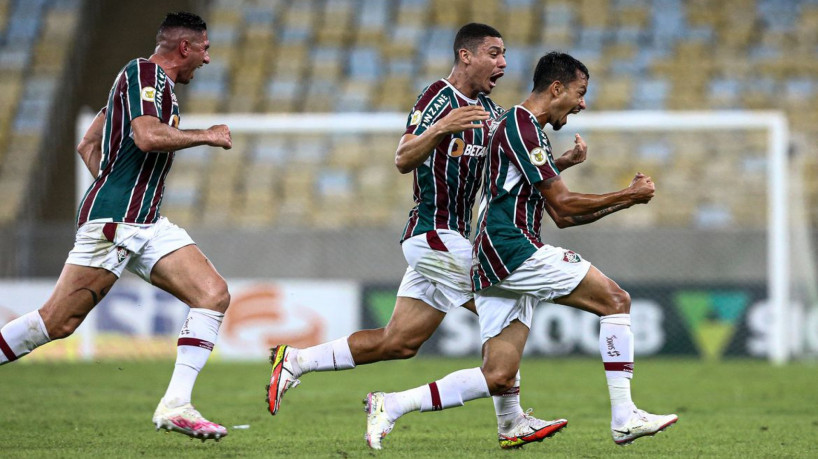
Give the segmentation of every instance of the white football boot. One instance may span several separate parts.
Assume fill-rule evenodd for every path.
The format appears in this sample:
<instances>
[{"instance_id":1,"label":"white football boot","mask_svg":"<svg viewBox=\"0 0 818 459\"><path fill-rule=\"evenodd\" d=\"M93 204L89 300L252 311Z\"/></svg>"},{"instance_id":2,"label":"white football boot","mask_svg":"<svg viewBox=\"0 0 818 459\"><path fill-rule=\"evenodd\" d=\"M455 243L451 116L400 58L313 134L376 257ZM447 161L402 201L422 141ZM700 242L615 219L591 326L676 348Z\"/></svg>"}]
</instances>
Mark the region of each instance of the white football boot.
<instances>
[{"instance_id":1,"label":"white football boot","mask_svg":"<svg viewBox=\"0 0 818 459\"><path fill-rule=\"evenodd\" d=\"M636 439L645 436L652 436L659 432L663 431L677 422L678 416L674 414L666 415L654 415L634 407L633 411L630 418L624 425L616 427L612 427L611 431L614 442L619 445L628 445Z\"/></svg>"},{"instance_id":2,"label":"white football boot","mask_svg":"<svg viewBox=\"0 0 818 459\"><path fill-rule=\"evenodd\" d=\"M365 438L369 447L378 450L382 449L381 444L381 440L394 428L394 421L389 420L384 407L384 402L385 394L382 392L368 393L363 402L365 406L364 410L367 414L367 429Z\"/></svg>"},{"instance_id":3,"label":"white football boot","mask_svg":"<svg viewBox=\"0 0 818 459\"><path fill-rule=\"evenodd\" d=\"M525 413L521 414L514 423L506 429L498 429L498 440L501 448L506 449L520 448L526 444L534 442L540 442L555 435L567 426L567 420L561 419L548 421L539 419L531 416L533 409L528 409Z\"/></svg>"},{"instance_id":4,"label":"white football boot","mask_svg":"<svg viewBox=\"0 0 818 459\"><path fill-rule=\"evenodd\" d=\"M271 415L275 415L280 408L282 397L286 391L299 385L301 381L296 378L290 361L291 347L286 345L279 345L271 349L270 361L272 368L270 382L267 386L267 397L268 409Z\"/></svg>"},{"instance_id":5,"label":"white football boot","mask_svg":"<svg viewBox=\"0 0 818 459\"><path fill-rule=\"evenodd\" d=\"M189 403L173 408L167 407L162 399L157 407L152 419L157 430L162 429L178 432L191 437L201 439L203 442L208 439L213 439L218 442L221 438L227 436L228 432L226 428L216 423L207 420Z\"/></svg>"}]
</instances>

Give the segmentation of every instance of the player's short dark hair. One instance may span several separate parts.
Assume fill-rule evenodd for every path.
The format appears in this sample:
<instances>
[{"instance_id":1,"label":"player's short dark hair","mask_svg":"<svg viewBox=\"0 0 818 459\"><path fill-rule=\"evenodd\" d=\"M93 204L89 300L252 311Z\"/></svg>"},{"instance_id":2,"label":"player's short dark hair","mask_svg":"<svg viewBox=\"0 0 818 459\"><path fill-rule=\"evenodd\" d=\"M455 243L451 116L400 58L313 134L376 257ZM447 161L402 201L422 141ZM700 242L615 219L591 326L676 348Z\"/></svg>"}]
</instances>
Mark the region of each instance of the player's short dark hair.
<instances>
[{"instance_id":1,"label":"player's short dark hair","mask_svg":"<svg viewBox=\"0 0 818 459\"><path fill-rule=\"evenodd\" d=\"M454 58L456 63L459 58L459 50L464 48L475 54L478 47L486 37L491 37L502 38L500 32L488 25L480 23L470 23L461 27L457 33L453 44Z\"/></svg>"},{"instance_id":2,"label":"player's short dark hair","mask_svg":"<svg viewBox=\"0 0 818 459\"><path fill-rule=\"evenodd\" d=\"M187 12L177 12L175 13L168 13L159 28L157 35L157 42L161 34L166 30L176 28L182 28L200 33L208 29L206 23L199 15Z\"/></svg>"},{"instance_id":3,"label":"player's short dark hair","mask_svg":"<svg viewBox=\"0 0 818 459\"><path fill-rule=\"evenodd\" d=\"M590 77L588 69L583 63L571 56L561 52L553 51L541 57L537 64L534 74L533 81L534 85L533 92L541 92L545 90L555 81L559 81L566 85L572 82L578 78L577 71L582 72L587 80Z\"/></svg>"}]
</instances>

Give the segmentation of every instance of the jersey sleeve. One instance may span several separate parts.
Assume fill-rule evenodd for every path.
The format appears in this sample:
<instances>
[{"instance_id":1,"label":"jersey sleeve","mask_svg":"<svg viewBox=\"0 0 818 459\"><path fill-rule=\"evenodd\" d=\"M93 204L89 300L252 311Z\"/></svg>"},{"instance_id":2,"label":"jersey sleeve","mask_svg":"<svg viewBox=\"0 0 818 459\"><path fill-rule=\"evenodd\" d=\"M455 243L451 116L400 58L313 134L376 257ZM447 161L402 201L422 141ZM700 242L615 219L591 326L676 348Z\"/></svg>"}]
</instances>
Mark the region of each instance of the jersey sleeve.
<instances>
[{"instance_id":1,"label":"jersey sleeve","mask_svg":"<svg viewBox=\"0 0 818 459\"><path fill-rule=\"evenodd\" d=\"M423 93L419 96L412 110L407 119L406 128L404 134L410 134L418 136L424 132L436 121L450 111L451 107L451 102L446 94L441 91L441 84L437 83L426 88Z\"/></svg>"},{"instance_id":2,"label":"jersey sleeve","mask_svg":"<svg viewBox=\"0 0 818 459\"><path fill-rule=\"evenodd\" d=\"M128 115L131 120L144 115L155 116L162 119L161 104L157 103L157 88L160 78L164 76L163 72L159 69L158 65L148 61L141 61L137 60L131 62L127 67L125 73L127 84Z\"/></svg>"},{"instance_id":3,"label":"jersey sleeve","mask_svg":"<svg viewBox=\"0 0 818 459\"><path fill-rule=\"evenodd\" d=\"M518 109L506 123L506 132L511 151L507 153L511 162L519 169L522 175L529 184L533 185L539 182L559 175L559 171L554 162L550 144L547 138L533 121L528 113Z\"/></svg>"}]
</instances>

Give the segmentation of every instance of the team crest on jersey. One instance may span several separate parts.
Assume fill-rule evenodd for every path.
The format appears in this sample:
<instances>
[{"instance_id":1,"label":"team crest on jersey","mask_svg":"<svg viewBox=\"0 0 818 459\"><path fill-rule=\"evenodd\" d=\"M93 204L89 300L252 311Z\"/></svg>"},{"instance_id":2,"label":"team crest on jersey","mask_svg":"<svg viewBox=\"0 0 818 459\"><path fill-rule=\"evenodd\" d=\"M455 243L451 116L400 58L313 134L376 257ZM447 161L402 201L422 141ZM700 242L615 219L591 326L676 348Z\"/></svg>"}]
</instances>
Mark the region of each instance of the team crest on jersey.
<instances>
[{"instance_id":1,"label":"team crest on jersey","mask_svg":"<svg viewBox=\"0 0 818 459\"><path fill-rule=\"evenodd\" d=\"M148 86L145 86L141 91L141 99L144 101L149 102L153 102L155 101L156 93L156 89L152 87Z\"/></svg>"},{"instance_id":2,"label":"team crest on jersey","mask_svg":"<svg viewBox=\"0 0 818 459\"><path fill-rule=\"evenodd\" d=\"M579 254L576 253L570 250L565 250L564 253L563 261L565 262L572 263L577 263L581 261L582 260Z\"/></svg>"},{"instance_id":3,"label":"team crest on jersey","mask_svg":"<svg viewBox=\"0 0 818 459\"><path fill-rule=\"evenodd\" d=\"M412 113L412 114L410 118L410 125L412 126L416 125L420 122L421 118L421 110L417 110Z\"/></svg>"},{"instance_id":4,"label":"team crest on jersey","mask_svg":"<svg viewBox=\"0 0 818 459\"><path fill-rule=\"evenodd\" d=\"M547 159L547 154L543 148L537 147L529 152L529 157L532 163L537 166L541 166L546 163Z\"/></svg>"},{"instance_id":5,"label":"team crest on jersey","mask_svg":"<svg viewBox=\"0 0 818 459\"><path fill-rule=\"evenodd\" d=\"M121 263L126 258L128 254L128 250L123 247L116 247L116 252L118 263Z\"/></svg>"}]
</instances>

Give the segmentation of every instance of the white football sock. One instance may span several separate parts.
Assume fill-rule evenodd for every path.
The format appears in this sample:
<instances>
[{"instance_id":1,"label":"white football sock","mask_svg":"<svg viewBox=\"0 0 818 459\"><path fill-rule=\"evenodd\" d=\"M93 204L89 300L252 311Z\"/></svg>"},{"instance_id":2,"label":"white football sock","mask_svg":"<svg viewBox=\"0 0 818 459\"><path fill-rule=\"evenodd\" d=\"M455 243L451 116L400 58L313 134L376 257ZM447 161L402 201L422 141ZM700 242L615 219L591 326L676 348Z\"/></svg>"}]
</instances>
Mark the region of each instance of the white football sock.
<instances>
[{"instance_id":1,"label":"white football sock","mask_svg":"<svg viewBox=\"0 0 818 459\"><path fill-rule=\"evenodd\" d=\"M193 386L200 371L204 366L211 353L218 336L218 333L224 314L203 308L191 308L185 323L180 332L177 344L177 358L173 374L165 395L163 399L166 406L175 407L190 403Z\"/></svg>"},{"instance_id":2,"label":"white football sock","mask_svg":"<svg viewBox=\"0 0 818 459\"><path fill-rule=\"evenodd\" d=\"M611 427L616 427L624 425L630 418L635 406L632 401L631 396L630 379L626 378L614 378L608 380L608 385L611 402L612 414Z\"/></svg>"},{"instance_id":3,"label":"white football sock","mask_svg":"<svg viewBox=\"0 0 818 459\"><path fill-rule=\"evenodd\" d=\"M3 326L0 330L0 365L13 361L20 358L29 353L36 348L50 341L46 327L39 312L36 310L25 314L11 321Z\"/></svg>"},{"instance_id":4,"label":"white football sock","mask_svg":"<svg viewBox=\"0 0 818 459\"><path fill-rule=\"evenodd\" d=\"M514 386L510 389L502 393L492 397L498 422L498 428L501 430L506 430L511 427L513 422L523 413L520 403L520 373L518 369Z\"/></svg>"},{"instance_id":5,"label":"white football sock","mask_svg":"<svg viewBox=\"0 0 818 459\"><path fill-rule=\"evenodd\" d=\"M631 397L630 380L633 375L634 348L633 337L631 330L629 314L615 314L601 317L600 325L599 345L610 393L612 409L612 426L621 426L628 420L634 408Z\"/></svg>"},{"instance_id":6,"label":"white football sock","mask_svg":"<svg viewBox=\"0 0 818 459\"><path fill-rule=\"evenodd\" d=\"M303 374L313 371L335 371L355 368L355 363L348 342L348 336L339 339L307 348L297 350L295 361L300 369L301 373L294 375L296 378Z\"/></svg>"},{"instance_id":7,"label":"white football sock","mask_svg":"<svg viewBox=\"0 0 818 459\"><path fill-rule=\"evenodd\" d=\"M409 411L436 411L461 406L467 401L490 396L488 386L480 368L473 368L454 372L435 382L402 392L386 394L384 404L387 415L393 421Z\"/></svg>"}]
</instances>

